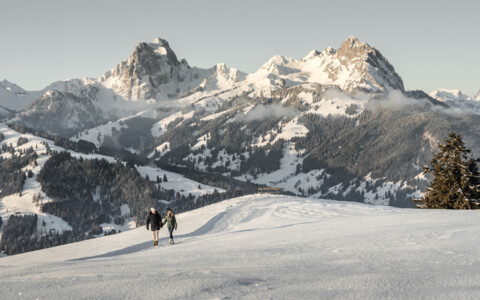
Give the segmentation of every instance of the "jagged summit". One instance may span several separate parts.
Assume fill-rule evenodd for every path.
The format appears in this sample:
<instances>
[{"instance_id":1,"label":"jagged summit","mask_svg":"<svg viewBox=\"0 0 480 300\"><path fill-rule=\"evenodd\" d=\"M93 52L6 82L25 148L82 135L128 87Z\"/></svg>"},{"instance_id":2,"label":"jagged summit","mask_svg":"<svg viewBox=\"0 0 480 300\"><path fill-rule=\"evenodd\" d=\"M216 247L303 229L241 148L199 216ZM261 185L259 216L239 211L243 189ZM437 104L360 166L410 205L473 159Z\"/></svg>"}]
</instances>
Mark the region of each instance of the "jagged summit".
<instances>
[{"instance_id":1,"label":"jagged summit","mask_svg":"<svg viewBox=\"0 0 480 300\"><path fill-rule=\"evenodd\" d=\"M315 49L313 49L302 59L305 61L309 60L321 54L322 53Z\"/></svg>"},{"instance_id":2,"label":"jagged summit","mask_svg":"<svg viewBox=\"0 0 480 300\"><path fill-rule=\"evenodd\" d=\"M358 46L362 46L367 44L365 43L360 42L356 36L352 35L346 38L346 39L342 44L340 47L340 48L345 47L350 47L350 48L356 45Z\"/></svg>"},{"instance_id":3,"label":"jagged summit","mask_svg":"<svg viewBox=\"0 0 480 300\"><path fill-rule=\"evenodd\" d=\"M335 49L331 47L328 47L324 49L321 53L321 54L325 56L326 55L332 55L336 53L336 50Z\"/></svg>"},{"instance_id":4,"label":"jagged summit","mask_svg":"<svg viewBox=\"0 0 480 300\"><path fill-rule=\"evenodd\" d=\"M246 79L247 74L229 66L224 63L218 63L208 71L210 75L204 78L200 85L192 91L188 91L187 94L191 94L196 91L200 91L205 92L205 91L226 90L230 89L235 84Z\"/></svg>"},{"instance_id":5,"label":"jagged summit","mask_svg":"<svg viewBox=\"0 0 480 300\"><path fill-rule=\"evenodd\" d=\"M161 86L166 84L174 80L180 81L181 74L184 69L188 69L188 64L184 60L180 62L166 40L157 37L153 42L149 43L144 42L138 43L127 60L122 62L104 75L101 80L105 86L114 90L126 99L134 99L132 100L155 98L157 94L161 92Z\"/></svg>"},{"instance_id":6,"label":"jagged summit","mask_svg":"<svg viewBox=\"0 0 480 300\"><path fill-rule=\"evenodd\" d=\"M232 69L224 64L218 64L210 69L205 69L190 67L185 59L179 60L167 41L160 38L156 38L150 43L144 42L138 43L127 60L123 61L102 77L100 81L105 87L112 89L125 99L138 100L151 100L155 101L159 100L174 99L185 97L199 91L204 92L213 89L229 89L233 83L242 80L245 76L236 69Z\"/></svg>"},{"instance_id":7,"label":"jagged summit","mask_svg":"<svg viewBox=\"0 0 480 300\"><path fill-rule=\"evenodd\" d=\"M215 72L220 76L225 78L226 79L230 79L235 81L236 82L241 81L239 80L244 80L246 76L246 73L242 72L235 68L231 68L231 67L224 63L217 63L215 67Z\"/></svg>"},{"instance_id":8,"label":"jagged summit","mask_svg":"<svg viewBox=\"0 0 480 300\"><path fill-rule=\"evenodd\" d=\"M166 56L170 64L178 65L180 63L177 58L174 52L171 48L169 44L166 40L160 38L156 38L150 43L138 43L140 44L138 45L143 44L143 46L148 45L150 49L151 49L158 55L162 56Z\"/></svg>"},{"instance_id":9,"label":"jagged summit","mask_svg":"<svg viewBox=\"0 0 480 300\"><path fill-rule=\"evenodd\" d=\"M166 40L159 37L155 38L152 42L152 44L158 44L164 46L169 47L169 44L167 40L166 42Z\"/></svg>"},{"instance_id":10,"label":"jagged summit","mask_svg":"<svg viewBox=\"0 0 480 300\"><path fill-rule=\"evenodd\" d=\"M405 91L402 79L395 71L392 65L381 54L378 50L366 43L360 41L354 36L350 36L343 42L337 50L329 47L321 52L317 50L312 50L303 58L298 60L277 55L273 57L260 68L253 77L258 82L260 75L267 79L262 82L269 81L274 85L279 79L292 85L296 85L308 82L318 83L328 85L337 85L342 89L349 92L354 92L358 91L372 93L383 93L393 90ZM280 79L274 78L276 75ZM262 86L266 86L263 82Z\"/></svg>"},{"instance_id":11,"label":"jagged summit","mask_svg":"<svg viewBox=\"0 0 480 300\"><path fill-rule=\"evenodd\" d=\"M167 41L157 38L151 43L142 42L137 44L135 48L127 61L127 64L133 64L137 63L147 67L154 64L159 60L166 60L167 64L172 65L176 65L180 64L174 52L170 47Z\"/></svg>"},{"instance_id":12,"label":"jagged summit","mask_svg":"<svg viewBox=\"0 0 480 300\"><path fill-rule=\"evenodd\" d=\"M383 92L389 89L396 89L403 92L404 88L403 81L399 75L395 72L394 68L382 54L376 49L367 43L361 42L355 36L350 36L343 42L336 52L336 57L343 66L349 71L349 75L352 87L356 85L360 86L364 91Z\"/></svg>"},{"instance_id":13,"label":"jagged summit","mask_svg":"<svg viewBox=\"0 0 480 300\"><path fill-rule=\"evenodd\" d=\"M371 47L369 44L361 42L354 36L349 36L341 45L337 50L337 54L346 58L352 59L357 58L361 58L363 57L370 52L376 51L375 48Z\"/></svg>"}]
</instances>

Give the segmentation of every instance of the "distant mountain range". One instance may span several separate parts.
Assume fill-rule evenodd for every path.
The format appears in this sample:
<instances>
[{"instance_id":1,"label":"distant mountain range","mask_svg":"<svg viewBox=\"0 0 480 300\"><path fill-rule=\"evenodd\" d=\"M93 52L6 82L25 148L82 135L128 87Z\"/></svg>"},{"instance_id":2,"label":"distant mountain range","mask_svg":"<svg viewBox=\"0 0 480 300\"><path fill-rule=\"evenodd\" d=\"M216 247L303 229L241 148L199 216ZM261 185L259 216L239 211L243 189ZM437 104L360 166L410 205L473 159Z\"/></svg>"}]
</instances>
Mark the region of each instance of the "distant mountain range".
<instances>
[{"instance_id":1,"label":"distant mountain range","mask_svg":"<svg viewBox=\"0 0 480 300\"><path fill-rule=\"evenodd\" d=\"M99 122L118 119L154 106L154 104L164 101L189 98L193 101L213 94L222 93L235 89L235 94L247 92L250 97L261 96L270 96L272 92L279 89L297 86L308 83L317 83L323 85L333 85L350 94L366 93L370 94L380 94L395 90L405 92L402 80L388 60L376 49L350 35L337 50L329 47L322 51L312 50L303 59L294 59L277 55L273 57L252 74L248 74L220 63L209 69L190 67L185 59L178 60L167 41L159 38L150 43L139 43L128 58L97 79L85 78L54 82L41 91L27 91L15 84L3 79L0 83L0 115L4 117L11 115L4 110L23 112L18 116L26 125L41 126L47 131L67 135L77 130L86 129L92 125L92 119L81 117L88 111L95 110L99 113L91 117ZM429 94L432 98L446 102L480 99L480 92L473 98L463 95L460 91L440 89ZM57 132L47 124L40 124L36 117L57 116L64 109L68 109L64 113L71 116L57 127ZM58 127L67 128L72 130L58 130ZM54 104L60 101L68 104ZM50 92L59 91L61 95Z\"/></svg>"},{"instance_id":2,"label":"distant mountain range","mask_svg":"<svg viewBox=\"0 0 480 300\"><path fill-rule=\"evenodd\" d=\"M480 138L476 130L480 108L480 94L470 98L457 90L437 90L428 94L422 91L406 91L402 79L385 57L374 47L350 35L337 49L311 50L304 58L296 59L275 55L254 73L249 74L220 63L208 69L191 67L184 58L179 60L167 41L159 38L150 43L138 43L128 58L98 78L70 79L53 83L41 91L31 92L5 80L0 83L0 116L12 123L77 141L84 140L101 147L126 151L160 165L169 164L233 177L237 179L281 187L296 194L311 195L382 204L405 205L394 202L419 193L425 181L421 176L421 165L427 163L437 143L453 130L463 134L477 154ZM377 182L374 190L369 180Z\"/></svg>"}]
</instances>

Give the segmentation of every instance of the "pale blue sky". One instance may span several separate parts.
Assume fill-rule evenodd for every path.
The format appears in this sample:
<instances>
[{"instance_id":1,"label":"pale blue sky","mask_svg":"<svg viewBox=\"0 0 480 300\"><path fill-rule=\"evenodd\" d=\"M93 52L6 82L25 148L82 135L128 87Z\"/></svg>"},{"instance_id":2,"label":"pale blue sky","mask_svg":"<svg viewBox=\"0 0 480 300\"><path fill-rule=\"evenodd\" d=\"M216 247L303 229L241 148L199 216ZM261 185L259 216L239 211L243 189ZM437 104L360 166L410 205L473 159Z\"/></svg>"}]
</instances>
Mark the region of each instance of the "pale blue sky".
<instances>
[{"instance_id":1,"label":"pale blue sky","mask_svg":"<svg viewBox=\"0 0 480 300\"><path fill-rule=\"evenodd\" d=\"M304 57L311 49L322 50L329 46L337 48L350 34L374 46L389 60L403 79L407 89L422 89L428 92L437 88L460 89L472 97L480 88L480 1L470 1L406 1L279 1L181 1L59 0L27 1L16 0L0 0L0 80L7 79L29 90L41 89L55 80L85 77L98 77L129 56L135 45L141 41L152 41L156 36L166 39L179 58L185 58L191 66L210 67L219 61L247 72L253 72L275 54L296 58Z\"/></svg>"}]
</instances>

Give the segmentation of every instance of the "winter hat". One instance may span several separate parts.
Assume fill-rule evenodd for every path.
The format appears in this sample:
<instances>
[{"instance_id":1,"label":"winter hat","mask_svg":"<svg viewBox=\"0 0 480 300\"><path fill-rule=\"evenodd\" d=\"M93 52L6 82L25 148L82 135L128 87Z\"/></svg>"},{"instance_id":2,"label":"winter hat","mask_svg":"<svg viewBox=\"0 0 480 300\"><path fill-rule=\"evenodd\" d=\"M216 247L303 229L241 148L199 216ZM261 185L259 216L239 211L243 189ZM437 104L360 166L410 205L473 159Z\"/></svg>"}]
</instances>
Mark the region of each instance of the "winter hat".
<instances>
[{"instance_id":1,"label":"winter hat","mask_svg":"<svg viewBox=\"0 0 480 300\"><path fill-rule=\"evenodd\" d=\"M168 211L172 211L172 209L168 207L167 210Z\"/></svg>"},{"instance_id":2,"label":"winter hat","mask_svg":"<svg viewBox=\"0 0 480 300\"><path fill-rule=\"evenodd\" d=\"M150 211L153 213L155 213L156 209L155 211L155 208L151 208Z\"/></svg>"}]
</instances>

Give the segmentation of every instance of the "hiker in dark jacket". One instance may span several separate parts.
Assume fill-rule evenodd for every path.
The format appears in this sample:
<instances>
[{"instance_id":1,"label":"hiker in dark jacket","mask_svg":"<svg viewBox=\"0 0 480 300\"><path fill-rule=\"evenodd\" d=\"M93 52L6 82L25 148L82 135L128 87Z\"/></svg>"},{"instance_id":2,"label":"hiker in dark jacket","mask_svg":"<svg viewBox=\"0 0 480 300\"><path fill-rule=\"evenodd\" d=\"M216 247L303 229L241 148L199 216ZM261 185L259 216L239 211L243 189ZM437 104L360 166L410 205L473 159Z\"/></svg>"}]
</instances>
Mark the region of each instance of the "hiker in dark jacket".
<instances>
[{"instance_id":1,"label":"hiker in dark jacket","mask_svg":"<svg viewBox=\"0 0 480 300\"><path fill-rule=\"evenodd\" d=\"M154 246L158 246L158 233L160 229L163 225L162 223L162 219L160 215L155 209L156 208L151 208L146 220L146 227L148 231L149 229L149 224L153 234Z\"/></svg>"},{"instance_id":2,"label":"hiker in dark jacket","mask_svg":"<svg viewBox=\"0 0 480 300\"><path fill-rule=\"evenodd\" d=\"M169 208L167 208L167 214L164 222L162 223L165 224L166 222L169 231L170 237L169 245L170 244L174 244L173 237L173 230L176 230L177 228L177 223L174 215L171 209Z\"/></svg>"}]
</instances>

